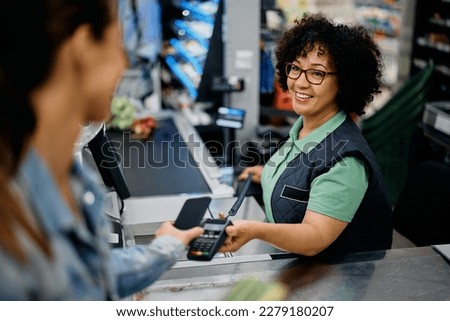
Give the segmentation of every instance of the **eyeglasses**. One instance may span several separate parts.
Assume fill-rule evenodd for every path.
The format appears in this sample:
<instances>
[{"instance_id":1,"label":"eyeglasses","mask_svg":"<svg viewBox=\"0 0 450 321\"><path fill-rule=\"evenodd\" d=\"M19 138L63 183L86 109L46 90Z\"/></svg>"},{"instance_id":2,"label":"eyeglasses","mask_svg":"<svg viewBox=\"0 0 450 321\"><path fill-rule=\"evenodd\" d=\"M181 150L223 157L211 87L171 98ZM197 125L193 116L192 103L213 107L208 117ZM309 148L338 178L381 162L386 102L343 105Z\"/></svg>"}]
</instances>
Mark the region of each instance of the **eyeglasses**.
<instances>
[{"instance_id":1,"label":"eyeglasses","mask_svg":"<svg viewBox=\"0 0 450 321\"><path fill-rule=\"evenodd\" d=\"M285 71L288 78L296 80L300 77L302 73L305 73L306 80L310 83L315 85L319 85L323 82L324 78L328 75L337 74L337 72L327 72L315 69L309 69L305 70L294 64L290 63L286 63Z\"/></svg>"}]
</instances>

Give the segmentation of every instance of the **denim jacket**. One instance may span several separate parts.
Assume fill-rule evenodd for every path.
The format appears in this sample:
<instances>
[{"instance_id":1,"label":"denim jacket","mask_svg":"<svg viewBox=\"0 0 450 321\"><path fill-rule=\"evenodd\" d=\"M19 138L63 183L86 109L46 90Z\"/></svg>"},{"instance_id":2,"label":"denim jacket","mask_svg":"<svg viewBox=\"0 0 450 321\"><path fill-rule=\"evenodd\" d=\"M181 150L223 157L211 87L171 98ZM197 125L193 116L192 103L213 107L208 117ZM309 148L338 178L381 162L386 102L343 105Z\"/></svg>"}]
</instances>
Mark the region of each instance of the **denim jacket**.
<instances>
[{"instance_id":1,"label":"denim jacket","mask_svg":"<svg viewBox=\"0 0 450 321\"><path fill-rule=\"evenodd\" d=\"M81 219L77 220L58 190L50 172L35 150L31 150L24 159L16 179L23 205L32 219L46 234L50 243L52 254L50 258L43 254L29 238L21 231L17 231L23 248L27 256L27 262L23 264L15 260L0 246L0 300L95 300L118 299L128 296L148 286L174 264L184 251L184 246L182 242L170 236L157 237L150 245L139 245L127 248L112 248L107 241L110 230L110 226L103 212L104 193L92 178L93 173L75 161L72 170L72 185L74 194L83 214Z\"/></svg>"}]
</instances>

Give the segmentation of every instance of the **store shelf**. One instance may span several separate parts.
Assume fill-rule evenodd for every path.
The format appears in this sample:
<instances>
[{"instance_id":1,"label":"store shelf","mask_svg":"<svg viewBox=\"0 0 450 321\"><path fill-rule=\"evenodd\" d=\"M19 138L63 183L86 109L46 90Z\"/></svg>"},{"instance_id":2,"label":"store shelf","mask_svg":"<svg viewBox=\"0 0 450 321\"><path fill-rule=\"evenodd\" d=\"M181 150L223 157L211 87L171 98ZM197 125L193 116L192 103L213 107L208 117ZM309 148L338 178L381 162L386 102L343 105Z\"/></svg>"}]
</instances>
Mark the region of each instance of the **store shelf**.
<instances>
[{"instance_id":1,"label":"store shelf","mask_svg":"<svg viewBox=\"0 0 450 321\"><path fill-rule=\"evenodd\" d=\"M355 0L355 19L357 23L362 25L372 32L376 41L380 48L385 67L383 79L384 85L391 87L395 87L404 73L399 67L406 46L404 46L404 38L411 26L407 23L409 20L407 7L412 3L405 0Z\"/></svg>"},{"instance_id":2,"label":"store shelf","mask_svg":"<svg viewBox=\"0 0 450 321\"><path fill-rule=\"evenodd\" d=\"M450 89L448 84L450 83L450 1L446 0L417 0L415 18L415 24L411 65L411 74L412 74L423 68L424 64L431 59L435 62L435 71L434 84L429 94L429 100L446 100L450 99Z\"/></svg>"},{"instance_id":3,"label":"store shelf","mask_svg":"<svg viewBox=\"0 0 450 321\"><path fill-rule=\"evenodd\" d=\"M171 23L171 28L175 36L167 41L168 47L166 48L164 57L165 65L173 79L177 80L181 87L180 89L186 91L191 100L191 104L196 101L200 84L205 70L205 65L210 47L215 25L215 20L218 13L220 0L172 0L172 6L181 12L180 17L175 19Z\"/></svg>"}]
</instances>

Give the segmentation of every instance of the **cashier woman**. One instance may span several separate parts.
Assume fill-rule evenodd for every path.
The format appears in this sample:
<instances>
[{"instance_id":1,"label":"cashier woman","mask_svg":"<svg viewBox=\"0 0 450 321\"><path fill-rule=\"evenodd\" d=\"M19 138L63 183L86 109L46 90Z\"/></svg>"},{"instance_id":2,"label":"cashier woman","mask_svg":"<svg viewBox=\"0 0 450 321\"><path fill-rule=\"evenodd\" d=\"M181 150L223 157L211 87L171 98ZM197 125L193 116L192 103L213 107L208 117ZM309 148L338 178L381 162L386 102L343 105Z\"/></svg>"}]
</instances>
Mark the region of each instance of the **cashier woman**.
<instances>
[{"instance_id":1,"label":"cashier woman","mask_svg":"<svg viewBox=\"0 0 450 321\"><path fill-rule=\"evenodd\" d=\"M239 178L244 179L253 172L253 180L262 184L264 205L268 222L244 220L235 221L227 229L228 239L220 251L233 253L252 239L260 239L286 251L306 256L332 257L354 252L390 248L392 240L392 215L381 173L371 150L352 119L351 115L362 115L365 107L380 90L382 69L380 52L373 40L362 27L336 24L319 14L307 14L287 31L279 42L276 52L278 82L291 98L293 110L300 116L291 129L287 140L264 166L246 168Z\"/></svg>"}]
</instances>

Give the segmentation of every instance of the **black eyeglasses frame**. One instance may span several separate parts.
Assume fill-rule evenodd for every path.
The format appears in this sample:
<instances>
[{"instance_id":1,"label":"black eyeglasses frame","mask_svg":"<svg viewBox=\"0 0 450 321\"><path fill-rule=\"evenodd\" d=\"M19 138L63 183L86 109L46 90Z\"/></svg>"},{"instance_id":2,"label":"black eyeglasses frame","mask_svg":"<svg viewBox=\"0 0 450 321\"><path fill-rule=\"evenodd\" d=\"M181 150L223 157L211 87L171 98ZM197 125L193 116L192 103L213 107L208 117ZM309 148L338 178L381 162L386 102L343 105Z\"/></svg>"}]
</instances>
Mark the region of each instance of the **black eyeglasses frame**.
<instances>
[{"instance_id":1,"label":"black eyeglasses frame","mask_svg":"<svg viewBox=\"0 0 450 321\"><path fill-rule=\"evenodd\" d=\"M333 75L338 73L336 72L328 72L316 69L303 69L297 65L287 62L285 64L285 72L286 76L290 79L297 80L304 73L305 73L305 77L307 81L311 84L316 85L321 85L323 81L327 75ZM311 82L309 78L308 77L308 72L310 72L311 71L315 71L324 74L320 82ZM289 76L289 72L288 69L292 68L293 65L301 71L297 77L293 77Z\"/></svg>"}]
</instances>

